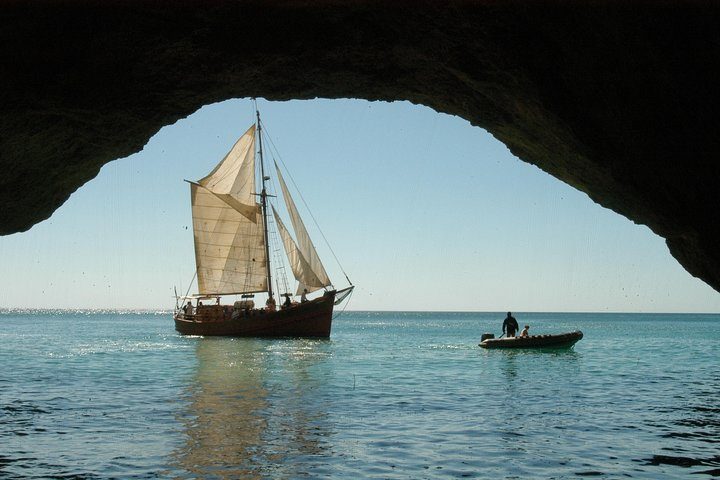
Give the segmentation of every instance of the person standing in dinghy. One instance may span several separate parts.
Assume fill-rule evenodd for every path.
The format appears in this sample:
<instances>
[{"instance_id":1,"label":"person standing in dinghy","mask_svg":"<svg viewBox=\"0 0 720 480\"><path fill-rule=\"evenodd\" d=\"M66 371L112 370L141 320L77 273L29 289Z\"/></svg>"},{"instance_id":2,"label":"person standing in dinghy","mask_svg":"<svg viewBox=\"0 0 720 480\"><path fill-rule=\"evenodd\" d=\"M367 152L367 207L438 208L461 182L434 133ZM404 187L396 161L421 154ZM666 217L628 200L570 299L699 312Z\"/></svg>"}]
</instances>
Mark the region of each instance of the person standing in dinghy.
<instances>
[{"instance_id":1,"label":"person standing in dinghy","mask_svg":"<svg viewBox=\"0 0 720 480\"><path fill-rule=\"evenodd\" d=\"M507 316L504 321L502 327L503 334L507 333L507 337L514 337L516 332L520 328L516 320L512 315L511 312L507 312Z\"/></svg>"}]
</instances>

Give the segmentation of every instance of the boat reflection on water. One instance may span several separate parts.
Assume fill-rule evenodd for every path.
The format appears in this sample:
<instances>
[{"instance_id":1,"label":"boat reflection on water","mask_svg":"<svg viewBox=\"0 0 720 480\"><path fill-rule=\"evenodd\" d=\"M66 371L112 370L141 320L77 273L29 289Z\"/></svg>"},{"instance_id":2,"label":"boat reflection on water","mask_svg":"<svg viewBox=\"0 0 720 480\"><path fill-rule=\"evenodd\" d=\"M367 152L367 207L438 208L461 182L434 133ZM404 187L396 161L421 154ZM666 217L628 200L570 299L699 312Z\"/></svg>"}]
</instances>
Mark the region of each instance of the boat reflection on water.
<instances>
[{"instance_id":1,"label":"boat reflection on water","mask_svg":"<svg viewBox=\"0 0 720 480\"><path fill-rule=\"evenodd\" d=\"M298 458L306 470L320 467L324 457L332 453L329 442L330 430L327 415L322 406L326 399L322 379L325 366L323 359L329 355L329 342L320 340L276 340L212 338L197 339L197 370L188 391L187 406L179 418L186 435L186 441L173 453L173 476L201 478L253 478L284 477L310 473L295 471ZM308 458L317 458L317 463L308 462Z\"/></svg>"}]
</instances>

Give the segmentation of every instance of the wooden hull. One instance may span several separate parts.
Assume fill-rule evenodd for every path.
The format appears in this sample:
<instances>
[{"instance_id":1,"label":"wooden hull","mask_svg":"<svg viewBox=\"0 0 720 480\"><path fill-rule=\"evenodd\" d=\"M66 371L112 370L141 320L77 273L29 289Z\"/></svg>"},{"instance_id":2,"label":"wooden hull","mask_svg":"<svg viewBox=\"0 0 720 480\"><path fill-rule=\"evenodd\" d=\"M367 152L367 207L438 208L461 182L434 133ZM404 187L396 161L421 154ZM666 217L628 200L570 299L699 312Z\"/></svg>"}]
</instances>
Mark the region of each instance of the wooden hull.
<instances>
[{"instance_id":1,"label":"wooden hull","mask_svg":"<svg viewBox=\"0 0 720 480\"><path fill-rule=\"evenodd\" d=\"M299 337L330 338L335 291L331 291L316 299L273 312L262 310L253 310L245 312L235 310L229 305L209 305L201 307L195 315L186 315L180 311L174 317L176 331L184 335L250 337Z\"/></svg>"},{"instance_id":2,"label":"wooden hull","mask_svg":"<svg viewBox=\"0 0 720 480\"><path fill-rule=\"evenodd\" d=\"M514 337L494 339L487 339L481 342L479 346L485 348L541 348L545 347L552 348L565 348L570 347L584 337L581 331L576 331L567 333L551 335L537 335L526 337Z\"/></svg>"}]
</instances>

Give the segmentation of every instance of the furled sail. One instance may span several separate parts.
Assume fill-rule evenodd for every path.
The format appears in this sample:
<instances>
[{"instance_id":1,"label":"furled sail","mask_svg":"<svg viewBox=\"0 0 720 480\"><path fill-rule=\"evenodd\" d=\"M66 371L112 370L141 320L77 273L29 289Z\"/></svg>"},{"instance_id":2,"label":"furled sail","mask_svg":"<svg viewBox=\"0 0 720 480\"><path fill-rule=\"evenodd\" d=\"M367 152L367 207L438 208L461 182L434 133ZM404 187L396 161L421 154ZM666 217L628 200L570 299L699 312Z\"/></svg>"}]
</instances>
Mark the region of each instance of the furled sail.
<instances>
[{"instance_id":1,"label":"furled sail","mask_svg":"<svg viewBox=\"0 0 720 480\"><path fill-rule=\"evenodd\" d=\"M205 295L260 292L267 291L267 266L264 241L263 220L260 207L255 200L255 126L251 126L211 173L196 183L191 183L191 194L196 263L199 293Z\"/></svg>"},{"instance_id":2,"label":"furled sail","mask_svg":"<svg viewBox=\"0 0 720 480\"><path fill-rule=\"evenodd\" d=\"M300 277L296 274L296 278L300 283L298 290L298 295L306 288L311 292L332 284L322 264L314 246L308 234L305 226L298 212L294 202L288 190L277 164L275 165L286 206L297 238L297 246L311 274L307 273Z\"/></svg>"},{"instance_id":3,"label":"furled sail","mask_svg":"<svg viewBox=\"0 0 720 480\"><path fill-rule=\"evenodd\" d=\"M320 289L325 286L313 271L309 264L301 252L274 208L272 208L278 230L282 239L286 254L290 264L291 269L295 277L299 282L298 290L297 294L300 294L305 288L310 292Z\"/></svg>"}]
</instances>

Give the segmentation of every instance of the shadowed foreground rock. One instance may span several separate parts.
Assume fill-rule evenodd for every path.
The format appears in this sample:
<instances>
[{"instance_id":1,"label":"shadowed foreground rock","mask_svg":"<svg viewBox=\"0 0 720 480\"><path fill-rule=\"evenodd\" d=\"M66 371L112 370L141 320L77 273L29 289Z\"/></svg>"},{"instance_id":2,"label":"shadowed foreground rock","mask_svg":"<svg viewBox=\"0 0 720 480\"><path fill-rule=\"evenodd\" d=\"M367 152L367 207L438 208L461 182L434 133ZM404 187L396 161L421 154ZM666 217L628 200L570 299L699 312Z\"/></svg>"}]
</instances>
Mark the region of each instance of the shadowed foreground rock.
<instances>
[{"instance_id":1,"label":"shadowed foreground rock","mask_svg":"<svg viewBox=\"0 0 720 480\"><path fill-rule=\"evenodd\" d=\"M322 2L160 2L60 2L11 2L0 5L0 168L0 235L23 231L52 214L77 188L95 176L103 164L138 151L160 128L190 114L206 104L231 98L257 96L275 100L348 97L389 100L407 100L463 117L492 133L519 157L588 194L594 200L665 237L673 255L691 273L720 288L720 231L718 191L720 140L717 66L720 62L720 7L701 3L623 3L451 2L330 1Z\"/></svg>"}]
</instances>

